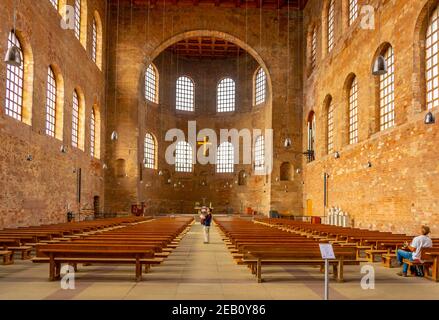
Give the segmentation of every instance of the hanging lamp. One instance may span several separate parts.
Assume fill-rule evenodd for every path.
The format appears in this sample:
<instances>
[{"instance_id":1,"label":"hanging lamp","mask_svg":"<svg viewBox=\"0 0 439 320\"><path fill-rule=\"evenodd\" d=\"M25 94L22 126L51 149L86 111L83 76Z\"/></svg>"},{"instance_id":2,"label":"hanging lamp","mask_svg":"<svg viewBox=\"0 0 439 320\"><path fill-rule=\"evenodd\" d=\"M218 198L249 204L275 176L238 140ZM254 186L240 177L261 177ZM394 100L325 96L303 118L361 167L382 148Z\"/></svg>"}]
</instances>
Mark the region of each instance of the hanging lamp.
<instances>
[{"instance_id":1,"label":"hanging lamp","mask_svg":"<svg viewBox=\"0 0 439 320\"><path fill-rule=\"evenodd\" d=\"M22 66L22 60L21 56L22 54L20 48L13 44L8 49L5 56L4 62L8 65L16 67L18 67ZM16 34L16 0L14 0L13 15L13 32L15 36Z\"/></svg>"}]
</instances>

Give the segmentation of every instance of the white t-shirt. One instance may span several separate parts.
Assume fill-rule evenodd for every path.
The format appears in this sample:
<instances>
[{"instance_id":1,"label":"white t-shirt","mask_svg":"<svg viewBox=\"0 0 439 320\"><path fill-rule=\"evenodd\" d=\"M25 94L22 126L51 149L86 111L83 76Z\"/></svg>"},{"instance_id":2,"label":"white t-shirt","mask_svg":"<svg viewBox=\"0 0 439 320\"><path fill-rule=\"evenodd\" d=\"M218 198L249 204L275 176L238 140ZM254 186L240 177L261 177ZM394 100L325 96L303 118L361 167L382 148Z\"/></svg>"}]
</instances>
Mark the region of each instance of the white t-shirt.
<instances>
[{"instance_id":1,"label":"white t-shirt","mask_svg":"<svg viewBox=\"0 0 439 320\"><path fill-rule=\"evenodd\" d=\"M420 260L421 258L421 249L424 248L428 248L433 246L432 241L428 236L422 235L421 236L415 237L412 242L410 246L417 249L412 253L412 259L415 260Z\"/></svg>"}]
</instances>

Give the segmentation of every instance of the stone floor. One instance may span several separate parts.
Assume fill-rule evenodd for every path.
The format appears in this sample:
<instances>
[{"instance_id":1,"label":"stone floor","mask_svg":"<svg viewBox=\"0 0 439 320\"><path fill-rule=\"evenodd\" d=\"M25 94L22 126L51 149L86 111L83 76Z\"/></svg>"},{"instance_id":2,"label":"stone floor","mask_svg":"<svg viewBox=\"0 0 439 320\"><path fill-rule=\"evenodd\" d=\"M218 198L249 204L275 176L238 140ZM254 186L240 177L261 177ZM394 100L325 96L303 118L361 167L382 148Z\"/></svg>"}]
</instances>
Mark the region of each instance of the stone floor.
<instances>
[{"instance_id":1,"label":"stone floor","mask_svg":"<svg viewBox=\"0 0 439 320\"><path fill-rule=\"evenodd\" d=\"M179 245L162 265L153 267L152 272L144 275L144 280L138 284L134 280L134 271L132 267L98 266L81 267L76 276L74 290L62 290L59 282L48 282L48 264L34 264L29 261L16 260L14 265L0 267L0 299L118 299L193 300L230 299L269 300L322 299L324 278L317 268L309 267L263 267L264 283L258 284L247 268L235 264L215 228L211 229L211 244L203 244L202 226L195 224ZM439 299L439 284L420 278L400 278L396 275L397 269L386 269L377 264L372 264L375 271L375 289L363 290L361 284L362 275L360 266L348 266L345 270L345 283L330 282L330 299Z\"/></svg>"}]
</instances>

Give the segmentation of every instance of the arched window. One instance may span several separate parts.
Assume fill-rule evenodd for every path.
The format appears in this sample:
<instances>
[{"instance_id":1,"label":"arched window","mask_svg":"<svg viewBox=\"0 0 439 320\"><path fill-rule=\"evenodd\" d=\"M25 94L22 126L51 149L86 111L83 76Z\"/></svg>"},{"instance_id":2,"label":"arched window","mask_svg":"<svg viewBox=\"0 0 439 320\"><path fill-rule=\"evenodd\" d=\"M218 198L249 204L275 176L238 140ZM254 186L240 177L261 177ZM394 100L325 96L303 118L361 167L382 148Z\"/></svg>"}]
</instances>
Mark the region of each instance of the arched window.
<instances>
[{"instance_id":1,"label":"arched window","mask_svg":"<svg viewBox=\"0 0 439 320\"><path fill-rule=\"evenodd\" d=\"M439 106L439 37L439 8L436 8L432 14L429 23L427 31L426 40L426 55L425 60L426 66L426 93L427 97L426 99L427 109L431 109L435 107Z\"/></svg>"},{"instance_id":2,"label":"arched window","mask_svg":"<svg viewBox=\"0 0 439 320\"><path fill-rule=\"evenodd\" d=\"M82 11L81 4L82 6L81 0L75 0L74 5L74 29L75 35L78 40L80 40L81 34L81 25L82 23L81 18L82 20L81 13L81 9Z\"/></svg>"},{"instance_id":3,"label":"arched window","mask_svg":"<svg viewBox=\"0 0 439 320\"><path fill-rule=\"evenodd\" d=\"M313 70L315 68L317 59L317 27L314 27L312 32L311 45L311 69Z\"/></svg>"},{"instance_id":4,"label":"arched window","mask_svg":"<svg viewBox=\"0 0 439 320\"><path fill-rule=\"evenodd\" d=\"M217 158L217 173L233 173L234 171L234 148L231 142L224 142L218 147Z\"/></svg>"},{"instance_id":5,"label":"arched window","mask_svg":"<svg viewBox=\"0 0 439 320\"><path fill-rule=\"evenodd\" d=\"M190 144L184 141L181 141L177 143L176 147L175 168L176 172L192 172L193 168L192 161L193 153L192 148Z\"/></svg>"},{"instance_id":6,"label":"arched window","mask_svg":"<svg viewBox=\"0 0 439 320\"><path fill-rule=\"evenodd\" d=\"M328 25L327 24L328 34L328 42L327 44L328 52L331 52L334 47L335 43L335 0L330 0L328 8L328 21L327 19Z\"/></svg>"},{"instance_id":7,"label":"arched window","mask_svg":"<svg viewBox=\"0 0 439 320\"><path fill-rule=\"evenodd\" d=\"M51 67L49 67L48 70L47 82L46 99L46 134L52 137L55 137L56 123L56 112L57 90L57 86L56 82L55 75Z\"/></svg>"},{"instance_id":8,"label":"arched window","mask_svg":"<svg viewBox=\"0 0 439 320\"><path fill-rule=\"evenodd\" d=\"M158 168L157 167L156 161L157 157L156 158L157 152L157 147L156 140L152 134L148 133L145 135L144 144L144 164L145 168L154 169Z\"/></svg>"},{"instance_id":9,"label":"arched window","mask_svg":"<svg viewBox=\"0 0 439 320\"><path fill-rule=\"evenodd\" d=\"M158 74L157 70L153 64L150 64L147 69L145 75L145 98L150 101L154 103L158 103Z\"/></svg>"},{"instance_id":10,"label":"arched window","mask_svg":"<svg viewBox=\"0 0 439 320\"><path fill-rule=\"evenodd\" d=\"M358 16L358 0L349 0L349 25L351 25L354 23Z\"/></svg>"},{"instance_id":11,"label":"arched window","mask_svg":"<svg viewBox=\"0 0 439 320\"><path fill-rule=\"evenodd\" d=\"M58 0L50 0L50 1L54 8L58 9Z\"/></svg>"},{"instance_id":12,"label":"arched window","mask_svg":"<svg viewBox=\"0 0 439 320\"><path fill-rule=\"evenodd\" d=\"M92 157L95 157L96 155L96 116L94 108L92 108L90 126L90 153Z\"/></svg>"},{"instance_id":13,"label":"arched window","mask_svg":"<svg viewBox=\"0 0 439 320\"><path fill-rule=\"evenodd\" d=\"M79 138L80 118L80 106L79 97L77 92L76 89L73 93L72 114L72 146L76 148L80 147L79 146Z\"/></svg>"},{"instance_id":14,"label":"arched window","mask_svg":"<svg viewBox=\"0 0 439 320\"><path fill-rule=\"evenodd\" d=\"M7 65L6 78L6 100L5 107L6 115L10 116L17 120L22 121L23 97L24 68L25 61L23 59L22 47L17 37L14 32L10 32L8 39L8 48L15 46L20 49L20 53L22 61L20 66L15 66Z\"/></svg>"},{"instance_id":15,"label":"arched window","mask_svg":"<svg viewBox=\"0 0 439 320\"><path fill-rule=\"evenodd\" d=\"M309 114L307 122L308 138L308 154L307 152L308 158L308 162L314 161L315 157L315 146L316 126L316 119L315 114L312 110Z\"/></svg>"},{"instance_id":16,"label":"arched window","mask_svg":"<svg viewBox=\"0 0 439 320\"><path fill-rule=\"evenodd\" d=\"M254 104L257 105L264 103L266 99L266 76L265 72L263 68L259 67L256 73L254 81L254 95L255 99Z\"/></svg>"},{"instance_id":17,"label":"arched window","mask_svg":"<svg viewBox=\"0 0 439 320\"><path fill-rule=\"evenodd\" d=\"M177 110L194 112L194 83L189 77L183 76L177 79L176 88L176 108Z\"/></svg>"},{"instance_id":18,"label":"arched window","mask_svg":"<svg viewBox=\"0 0 439 320\"><path fill-rule=\"evenodd\" d=\"M333 101L331 97L329 97L327 103L327 150L328 154L330 154L334 152L334 106Z\"/></svg>"},{"instance_id":19,"label":"arched window","mask_svg":"<svg viewBox=\"0 0 439 320\"><path fill-rule=\"evenodd\" d=\"M97 63L97 55L98 37L98 29L96 19L93 19L92 26L92 61L95 63Z\"/></svg>"},{"instance_id":20,"label":"arched window","mask_svg":"<svg viewBox=\"0 0 439 320\"><path fill-rule=\"evenodd\" d=\"M393 49L390 45L383 55L387 63L388 70L386 74L380 76L380 87L379 85L380 93L380 129L385 130L394 126L395 115L394 112L394 53Z\"/></svg>"},{"instance_id":21,"label":"arched window","mask_svg":"<svg viewBox=\"0 0 439 320\"><path fill-rule=\"evenodd\" d=\"M235 81L230 78L225 78L219 82L217 90L217 112L231 112L235 111L235 96L236 92L235 87Z\"/></svg>"},{"instance_id":22,"label":"arched window","mask_svg":"<svg viewBox=\"0 0 439 320\"><path fill-rule=\"evenodd\" d=\"M254 165L255 171L256 171L260 172L265 170L265 141L263 136L258 136L256 139L255 143L254 158Z\"/></svg>"},{"instance_id":23,"label":"arched window","mask_svg":"<svg viewBox=\"0 0 439 320\"><path fill-rule=\"evenodd\" d=\"M358 86L357 79L355 76L351 84L349 91L349 144L354 144L358 142Z\"/></svg>"}]
</instances>

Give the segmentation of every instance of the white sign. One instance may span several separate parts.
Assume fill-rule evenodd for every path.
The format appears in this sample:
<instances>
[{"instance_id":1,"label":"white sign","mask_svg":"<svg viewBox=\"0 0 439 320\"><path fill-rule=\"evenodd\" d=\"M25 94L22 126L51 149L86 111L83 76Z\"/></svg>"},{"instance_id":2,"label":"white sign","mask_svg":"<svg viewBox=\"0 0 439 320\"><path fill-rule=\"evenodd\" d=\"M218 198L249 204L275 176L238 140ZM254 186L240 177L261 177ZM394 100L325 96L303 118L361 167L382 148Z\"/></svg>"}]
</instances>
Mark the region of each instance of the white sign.
<instances>
[{"instance_id":1,"label":"white sign","mask_svg":"<svg viewBox=\"0 0 439 320\"><path fill-rule=\"evenodd\" d=\"M322 259L335 259L335 255L333 249L332 244L319 244L321 253Z\"/></svg>"}]
</instances>

